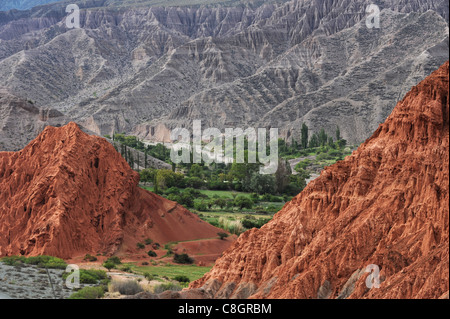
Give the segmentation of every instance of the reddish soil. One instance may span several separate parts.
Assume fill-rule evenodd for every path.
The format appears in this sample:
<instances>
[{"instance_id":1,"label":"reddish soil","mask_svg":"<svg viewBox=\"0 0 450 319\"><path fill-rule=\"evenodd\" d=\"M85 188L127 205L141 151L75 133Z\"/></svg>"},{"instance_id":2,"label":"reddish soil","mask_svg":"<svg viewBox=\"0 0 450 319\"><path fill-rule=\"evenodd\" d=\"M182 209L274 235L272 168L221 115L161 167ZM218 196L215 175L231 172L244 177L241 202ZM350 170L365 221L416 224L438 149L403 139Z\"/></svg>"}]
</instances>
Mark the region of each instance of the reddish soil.
<instances>
[{"instance_id":1,"label":"reddish soil","mask_svg":"<svg viewBox=\"0 0 450 319\"><path fill-rule=\"evenodd\" d=\"M449 297L449 63L447 62L415 87L396 106L392 113L373 135L350 156L323 170L320 176L275 215L273 220L259 229L250 230L241 235L216 263L212 270L202 278L191 284L190 288L202 287L216 298L431 298ZM366 267L371 264L379 265L381 287L368 289Z\"/></svg>"},{"instance_id":2,"label":"reddish soil","mask_svg":"<svg viewBox=\"0 0 450 319\"><path fill-rule=\"evenodd\" d=\"M196 264L202 266L210 266L214 264L215 260L222 255L223 251L224 251L230 247L232 243L236 240L236 236L231 236L222 240L218 238L214 239L196 240L197 241L182 242L173 247L173 251L179 254L186 253L190 256L194 257Z\"/></svg>"},{"instance_id":3,"label":"reddish soil","mask_svg":"<svg viewBox=\"0 0 450 319\"><path fill-rule=\"evenodd\" d=\"M133 171L112 145L102 138L85 134L74 122L60 128L47 127L40 135L20 152L0 152L0 256L21 254L26 255L39 255L44 254L67 258L83 256L87 253L113 255L142 254L141 250L137 249L136 244L148 238L161 244L172 241L181 241L215 237L221 230L203 221L180 205L138 187L139 175Z\"/></svg>"}]
</instances>

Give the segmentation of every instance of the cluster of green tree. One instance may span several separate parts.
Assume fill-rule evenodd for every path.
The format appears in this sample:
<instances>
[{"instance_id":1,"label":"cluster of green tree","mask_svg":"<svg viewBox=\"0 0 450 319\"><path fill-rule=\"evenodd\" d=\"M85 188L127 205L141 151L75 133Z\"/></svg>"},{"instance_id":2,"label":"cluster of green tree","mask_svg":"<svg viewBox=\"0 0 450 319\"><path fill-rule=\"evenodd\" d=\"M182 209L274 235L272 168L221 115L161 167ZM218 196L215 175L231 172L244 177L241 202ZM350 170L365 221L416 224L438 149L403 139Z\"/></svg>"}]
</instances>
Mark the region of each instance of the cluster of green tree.
<instances>
[{"instance_id":1,"label":"cluster of green tree","mask_svg":"<svg viewBox=\"0 0 450 319\"><path fill-rule=\"evenodd\" d=\"M213 190L232 190L242 192L252 192L260 194L285 194L293 196L300 192L306 185L305 178L300 175L291 175L290 166L284 161L280 161L279 167L276 173L272 175L259 174L259 165L246 163L220 164L214 163L210 165L204 164L188 164L185 169L185 174L176 172L166 169L145 169L140 171L141 182L146 183L153 183L156 192L163 191L171 187L186 188L193 188L198 189L203 188Z\"/></svg>"},{"instance_id":2,"label":"cluster of green tree","mask_svg":"<svg viewBox=\"0 0 450 319\"><path fill-rule=\"evenodd\" d=\"M187 208L194 208L195 199L198 198L208 198L208 196L204 195L199 191L195 189L191 188L186 188L182 190L176 187L172 187L168 189L162 194L168 199L174 201L186 207Z\"/></svg>"},{"instance_id":3,"label":"cluster of green tree","mask_svg":"<svg viewBox=\"0 0 450 319\"><path fill-rule=\"evenodd\" d=\"M104 270L96 269L80 269L80 283L85 284L95 284L102 283L107 284L108 280L107 274ZM62 277L65 281L67 278L71 273L63 273Z\"/></svg>"},{"instance_id":4,"label":"cluster of green tree","mask_svg":"<svg viewBox=\"0 0 450 319\"><path fill-rule=\"evenodd\" d=\"M163 144L159 143L155 145L146 145L135 136L127 136L124 134L113 134L113 140L119 142L124 145L135 149L145 153L146 154L171 164L170 157L170 149L164 146Z\"/></svg>"},{"instance_id":5,"label":"cluster of green tree","mask_svg":"<svg viewBox=\"0 0 450 319\"><path fill-rule=\"evenodd\" d=\"M135 136L128 136L122 133L114 134L112 138L108 135L105 135L105 137L111 139L116 142L120 142L120 151L117 146L116 149L124 158L130 165L133 169L136 164L138 168L141 167L147 168L148 164L147 165L148 156L150 156L171 164L170 155L170 150L161 143L154 145L146 145ZM134 149L144 153L144 158L141 164L141 159L131 150Z\"/></svg>"},{"instance_id":6,"label":"cluster of green tree","mask_svg":"<svg viewBox=\"0 0 450 319\"><path fill-rule=\"evenodd\" d=\"M293 169L305 178L309 178L309 174L307 170L307 167L312 165L325 166L340 160L343 160L345 156L352 154L349 149L339 148L334 148L328 145L320 147L316 149L316 155L315 159L311 159L307 158L297 164Z\"/></svg>"},{"instance_id":7,"label":"cluster of green tree","mask_svg":"<svg viewBox=\"0 0 450 319\"><path fill-rule=\"evenodd\" d=\"M122 264L120 257L114 256L109 258L103 263L103 267L107 268L108 270L109 271L114 268L117 268L117 266Z\"/></svg>"},{"instance_id":8,"label":"cluster of green tree","mask_svg":"<svg viewBox=\"0 0 450 319\"><path fill-rule=\"evenodd\" d=\"M210 198L196 189L190 188L181 189L176 187L172 187L160 193L168 199L176 202L188 208L194 208L199 211L206 211L210 210L215 207L216 208L224 209L226 208L231 209L235 207L241 209L246 208L251 209L255 203L248 196L238 195L233 198L225 198L216 196L215 198Z\"/></svg>"},{"instance_id":9,"label":"cluster of green tree","mask_svg":"<svg viewBox=\"0 0 450 319\"><path fill-rule=\"evenodd\" d=\"M260 194L285 194L291 196L298 194L306 185L306 179L310 177L306 170L297 170L300 174L292 175L289 166L285 160L280 159L277 172L271 175L259 174L260 164L244 163L235 163L230 164L218 163L207 164L203 163L185 163L174 165L172 170L147 168L147 154L170 163L170 150L161 144L147 146L135 136L127 136L123 134L114 134L113 139L121 143L120 153L129 162L131 167L145 167L140 172L142 183L153 183L155 192L163 192L171 187L218 190L231 190L241 192L252 192ZM341 138L339 126L336 128L335 139L327 135L323 129L309 137L309 127L303 123L301 130L301 141L292 140L288 145L285 140L279 139L279 157L298 155L312 148L325 147L333 149L338 152L346 145L346 141ZM139 156L134 156L130 148L136 149L145 153L144 163L140 163ZM245 160L249 157L248 140L244 139ZM235 153L238 145L236 142Z\"/></svg>"},{"instance_id":10,"label":"cluster of green tree","mask_svg":"<svg viewBox=\"0 0 450 319\"><path fill-rule=\"evenodd\" d=\"M232 193L232 198L225 196L219 196L215 194L214 196L210 197L196 189L190 188L181 189L177 187L172 187L158 193L163 196L182 205L187 208L192 209L192 208L200 212L215 211L224 211L233 212L237 210L256 210L260 213L274 212L278 210L273 203L282 203L288 201L291 197L286 195L280 196L269 194L260 195L256 193L252 193L250 196L237 193ZM270 206L266 206L269 202Z\"/></svg>"},{"instance_id":11,"label":"cluster of green tree","mask_svg":"<svg viewBox=\"0 0 450 319\"><path fill-rule=\"evenodd\" d=\"M257 218L253 216L249 215L246 215L244 219L242 221L242 225L247 229L255 228L259 228L261 227L269 221L271 220L269 219Z\"/></svg>"},{"instance_id":12,"label":"cluster of green tree","mask_svg":"<svg viewBox=\"0 0 450 319\"><path fill-rule=\"evenodd\" d=\"M317 133L313 133L310 137L309 134L309 129L307 125L303 123L301 128L301 132L300 141L296 141L293 137L289 145L284 139L279 139L278 148L279 146L279 156L283 157L295 155L296 156L302 156L302 150L315 149L313 148L328 146L334 149L341 149L345 147L347 143L347 141L341 137L340 129L338 125L336 128L335 135L334 137L327 134L323 128Z\"/></svg>"},{"instance_id":13,"label":"cluster of green tree","mask_svg":"<svg viewBox=\"0 0 450 319\"><path fill-rule=\"evenodd\" d=\"M194 208L199 211L206 211L211 210L214 208L219 208L222 210L226 209L229 210L233 210L233 208L237 208L241 210L244 209L252 209L255 204L252 199L247 196L243 195L237 195L234 199L228 198L216 198L205 200L198 201L194 204Z\"/></svg>"},{"instance_id":14,"label":"cluster of green tree","mask_svg":"<svg viewBox=\"0 0 450 319\"><path fill-rule=\"evenodd\" d=\"M117 133L113 135L112 140L115 141L120 142L120 143L132 148L142 151L144 151L145 147L145 144L139 140L140 139L135 136L127 136L121 133ZM109 136L105 136L105 137L110 138Z\"/></svg>"},{"instance_id":15,"label":"cluster of green tree","mask_svg":"<svg viewBox=\"0 0 450 319\"><path fill-rule=\"evenodd\" d=\"M135 158L133 148L131 148L124 144L120 144L120 151L117 146L118 145L113 145L116 149L122 156L127 162L130 166L130 167L134 169L136 164L139 169L140 165L140 160L139 156L136 156L136 160ZM147 161L146 157L143 164L146 166Z\"/></svg>"},{"instance_id":16,"label":"cluster of green tree","mask_svg":"<svg viewBox=\"0 0 450 319\"><path fill-rule=\"evenodd\" d=\"M183 254L175 254L173 258L173 262L175 263L182 264L192 264L194 263L194 259L187 254L185 253L181 253Z\"/></svg>"},{"instance_id":17,"label":"cluster of green tree","mask_svg":"<svg viewBox=\"0 0 450 319\"><path fill-rule=\"evenodd\" d=\"M340 129L337 125L334 137L327 134L323 128L318 133L314 133L310 136L309 127L304 123L302 123L300 140L292 139L290 145L286 141L280 138L278 141L278 147L279 157L283 157L291 155L301 155L300 151L326 146L326 145L335 149L339 149L345 147L347 141L341 137ZM140 151L144 153L146 157L142 166L147 169L147 156L149 155L166 162L172 164L170 157L171 150L160 143L153 145L146 145L135 136L128 136L122 133L117 133L113 135L112 140L120 142L121 146L120 152L125 159L130 163L133 168L135 163L139 166L139 157L134 158L133 154L128 148L132 148ZM248 141L245 137L243 146L245 155L244 156L246 162L248 162L249 151L248 148ZM193 164L186 163L180 163L177 167L190 169ZM235 157L237 151L241 148L240 144L235 140L236 144L233 150ZM256 149L258 149L258 143L256 143ZM107 134L105 137L110 138Z\"/></svg>"}]
</instances>

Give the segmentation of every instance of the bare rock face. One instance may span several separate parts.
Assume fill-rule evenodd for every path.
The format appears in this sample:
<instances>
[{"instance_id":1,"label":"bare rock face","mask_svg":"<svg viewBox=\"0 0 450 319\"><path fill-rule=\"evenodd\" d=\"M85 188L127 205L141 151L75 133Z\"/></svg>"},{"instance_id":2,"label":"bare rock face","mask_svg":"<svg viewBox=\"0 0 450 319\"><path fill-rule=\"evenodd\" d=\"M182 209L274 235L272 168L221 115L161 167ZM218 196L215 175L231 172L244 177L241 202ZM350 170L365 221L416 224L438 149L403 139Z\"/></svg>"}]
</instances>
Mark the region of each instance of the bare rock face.
<instances>
[{"instance_id":1,"label":"bare rock face","mask_svg":"<svg viewBox=\"0 0 450 319\"><path fill-rule=\"evenodd\" d=\"M170 1L171 6L165 7L157 0L135 1L90 0L81 2L81 29L66 29L65 22L67 1L34 8L29 11L0 12L0 82L18 96L35 100L39 104L58 109L73 120L99 135L127 132L149 141L167 141L174 127L190 127L193 120L202 120L206 127L279 127L281 137L298 139L300 124L305 121L314 132L323 127L330 134L340 125L342 136L352 143L362 143L387 118L396 102L415 85L448 59L448 1L421 0L415 1L389 0L380 2L380 28L367 29L365 8L373 1L224 1Z\"/></svg>"},{"instance_id":2,"label":"bare rock face","mask_svg":"<svg viewBox=\"0 0 450 319\"><path fill-rule=\"evenodd\" d=\"M70 121L66 115L52 108L38 106L30 99L26 100L13 95L9 91L4 88L0 87L0 151L17 151L23 148L49 125L59 127L65 125ZM143 163L147 157L147 166L159 169L171 169L171 165L151 156L145 157L144 153L134 149L129 149L135 159L139 159L139 163ZM120 143L110 139L106 139L117 149L120 149ZM90 135L96 134L83 126L79 126L82 130Z\"/></svg>"},{"instance_id":3,"label":"bare rock face","mask_svg":"<svg viewBox=\"0 0 450 319\"><path fill-rule=\"evenodd\" d=\"M34 140L20 152L0 152L0 256L20 254L25 255L34 255L45 254L68 258L87 254L105 253L109 254L135 252L137 243L149 237L158 243L214 237L219 230L198 218L180 205L138 187L139 175L129 167L126 162L105 139L84 133L75 123L72 122L60 128L48 127Z\"/></svg>"},{"instance_id":4,"label":"bare rock face","mask_svg":"<svg viewBox=\"0 0 450 319\"><path fill-rule=\"evenodd\" d=\"M58 0L3 0L0 4L0 11L5 11L13 9L24 10L29 9L36 6L45 4L53 2L55 2Z\"/></svg>"},{"instance_id":5,"label":"bare rock face","mask_svg":"<svg viewBox=\"0 0 450 319\"><path fill-rule=\"evenodd\" d=\"M14 151L19 150L33 139L48 125L59 126L66 123L66 118L62 113L54 109L36 106L32 100L25 100L17 97L11 94L6 90L0 87L0 151Z\"/></svg>"},{"instance_id":6,"label":"bare rock face","mask_svg":"<svg viewBox=\"0 0 450 319\"><path fill-rule=\"evenodd\" d=\"M261 228L247 231L227 250L208 274L190 285L191 289L201 287L217 298L404 298L446 298L449 290L449 61L416 86L398 103L390 116L363 145L350 156L327 168L297 196L277 213L272 221ZM372 264L379 266L380 287L369 289L366 283L367 278L366 267Z\"/></svg>"}]
</instances>

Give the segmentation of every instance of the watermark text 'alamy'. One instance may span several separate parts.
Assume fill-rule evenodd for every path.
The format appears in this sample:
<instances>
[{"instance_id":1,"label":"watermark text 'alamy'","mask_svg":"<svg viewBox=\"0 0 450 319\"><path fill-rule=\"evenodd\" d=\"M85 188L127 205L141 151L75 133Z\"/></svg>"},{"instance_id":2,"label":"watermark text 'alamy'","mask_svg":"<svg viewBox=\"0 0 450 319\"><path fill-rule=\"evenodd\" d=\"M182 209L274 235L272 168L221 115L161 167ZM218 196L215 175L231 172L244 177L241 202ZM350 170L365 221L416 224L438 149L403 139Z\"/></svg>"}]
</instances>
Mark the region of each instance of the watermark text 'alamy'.
<instances>
[{"instance_id":1,"label":"watermark text 'alamy'","mask_svg":"<svg viewBox=\"0 0 450 319\"><path fill-rule=\"evenodd\" d=\"M202 131L201 120L193 120L193 135L187 128L176 128L171 131L171 141L175 143L171 147L171 159L173 163L201 163L202 161L208 164L213 163L223 163L228 164L234 162L234 154L236 154L235 163L244 163L245 159L245 137L247 141L247 159L248 163L258 163L262 164L259 171L262 174L273 174L277 171L278 165L278 128L270 128L268 142L267 140L267 128L248 128L244 130L240 128L225 128L225 134L216 128L208 128ZM269 145L269 154L267 154L267 142ZM234 141L236 141L236 147L234 150ZM209 141L202 145L202 141Z\"/></svg>"}]
</instances>

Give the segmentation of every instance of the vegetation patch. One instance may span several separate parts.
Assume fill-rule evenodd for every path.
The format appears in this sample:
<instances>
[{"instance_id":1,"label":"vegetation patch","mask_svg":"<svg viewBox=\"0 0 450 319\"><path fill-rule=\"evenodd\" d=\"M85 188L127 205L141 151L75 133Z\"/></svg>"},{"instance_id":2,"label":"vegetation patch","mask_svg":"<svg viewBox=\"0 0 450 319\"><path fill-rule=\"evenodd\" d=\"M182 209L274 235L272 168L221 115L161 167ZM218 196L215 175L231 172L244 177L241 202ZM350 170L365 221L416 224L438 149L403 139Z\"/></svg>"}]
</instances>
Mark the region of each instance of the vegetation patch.
<instances>
[{"instance_id":1,"label":"vegetation patch","mask_svg":"<svg viewBox=\"0 0 450 319\"><path fill-rule=\"evenodd\" d=\"M71 295L68 299L98 299L103 298L105 291L103 287L102 286L98 286L96 287L85 287Z\"/></svg>"},{"instance_id":2,"label":"vegetation patch","mask_svg":"<svg viewBox=\"0 0 450 319\"><path fill-rule=\"evenodd\" d=\"M82 259L85 261L93 262L98 260L97 257L93 256L89 254L86 254L84 258Z\"/></svg>"},{"instance_id":3,"label":"vegetation patch","mask_svg":"<svg viewBox=\"0 0 450 319\"><path fill-rule=\"evenodd\" d=\"M187 254L185 253L181 254L175 254L173 258L173 260L175 263L182 264L192 264L194 263L194 259Z\"/></svg>"},{"instance_id":4,"label":"vegetation patch","mask_svg":"<svg viewBox=\"0 0 450 319\"><path fill-rule=\"evenodd\" d=\"M134 295L143 291L144 291L140 284L135 280L114 280L110 283L109 287L109 291L112 292L118 292L123 295Z\"/></svg>"},{"instance_id":5,"label":"vegetation patch","mask_svg":"<svg viewBox=\"0 0 450 319\"><path fill-rule=\"evenodd\" d=\"M21 256L14 256L2 257L1 262L7 265L12 266L34 265L40 268L57 269L67 269L67 263L63 260L59 258L51 256L42 255L42 256L29 257Z\"/></svg>"},{"instance_id":6,"label":"vegetation patch","mask_svg":"<svg viewBox=\"0 0 450 319\"><path fill-rule=\"evenodd\" d=\"M177 276L184 276L188 277L190 281L194 281L204 276L207 272L211 270L211 267L204 266L190 265L182 265L176 264L168 266L166 265L161 265L155 266L151 265L147 266L143 266L134 264L131 264L133 272L138 274L150 276L148 280L152 280L165 277L173 279Z\"/></svg>"},{"instance_id":7,"label":"vegetation patch","mask_svg":"<svg viewBox=\"0 0 450 319\"><path fill-rule=\"evenodd\" d=\"M182 289L182 288L179 284L171 282L166 282L168 283L163 283L158 285L154 287L154 293L158 294L163 292L166 291L181 291Z\"/></svg>"},{"instance_id":8,"label":"vegetation patch","mask_svg":"<svg viewBox=\"0 0 450 319\"><path fill-rule=\"evenodd\" d=\"M100 282L104 282L108 280L107 274L104 270L92 269L80 269L80 283L87 284L97 284ZM67 278L71 273L63 273L63 279L66 280Z\"/></svg>"}]
</instances>

